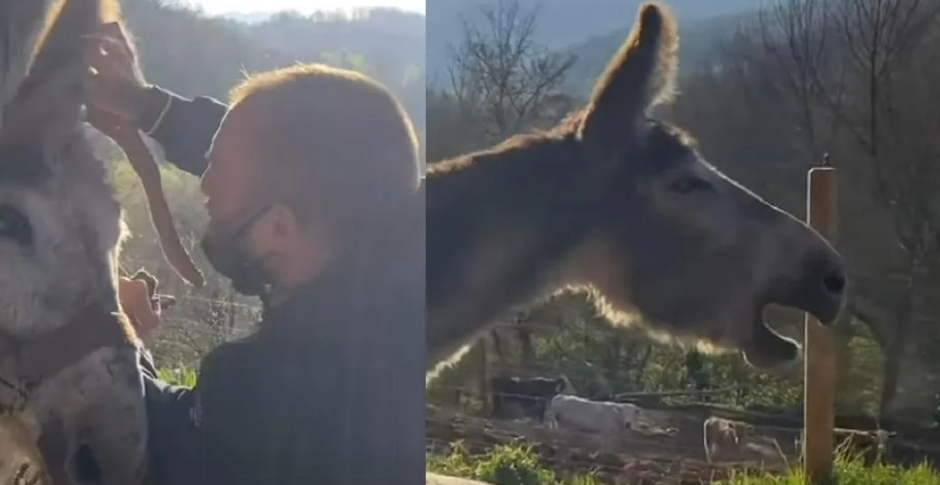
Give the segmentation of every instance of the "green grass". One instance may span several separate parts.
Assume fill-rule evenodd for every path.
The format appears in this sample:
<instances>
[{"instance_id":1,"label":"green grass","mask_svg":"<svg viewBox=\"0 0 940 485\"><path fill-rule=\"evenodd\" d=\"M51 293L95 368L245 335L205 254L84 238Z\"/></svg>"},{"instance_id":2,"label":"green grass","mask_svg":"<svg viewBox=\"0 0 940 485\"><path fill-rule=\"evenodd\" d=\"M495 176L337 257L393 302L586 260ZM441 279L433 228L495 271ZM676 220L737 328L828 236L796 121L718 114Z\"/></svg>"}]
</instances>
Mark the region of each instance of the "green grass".
<instances>
[{"instance_id":1,"label":"green grass","mask_svg":"<svg viewBox=\"0 0 940 485\"><path fill-rule=\"evenodd\" d=\"M551 470L541 466L538 455L531 447L524 445L499 445L483 456L472 457L461 443L452 444L452 451L446 455L427 455L427 471L446 475L483 481L496 485L603 485L602 481L591 475L580 475L563 477Z\"/></svg>"},{"instance_id":2,"label":"green grass","mask_svg":"<svg viewBox=\"0 0 940 485\"><path fill-rule=\"evenodd\" d=\"M592 475L563 476L541 466L537 453L530 447L522 445L501 445L482 456L471 456L461 443L456 443L448 455L427 455L427 470L435 473L483 481L496 485L607 485L604 481ZM860 458L843 455L836 459L836 485L940 485L940 473L924 465L910 468L888 465L865 466ZM794 469L790 474L784 475L763 474L758 472L738 473L726 480L713 483L723 485L806 485L800 469Z\"/></svg>"},{"instance_id":3,"label":"green grass","mask_svg":"<svg viewBox=\"0 0 940 485\"><path fill-rule=\"evenodd\" d=\"M838 457L836 463L835 484L840 485L940 485L940 473L924 464L910 468L883 464L867 467L859 458L845 457ZM725 485L806 485L801 471L797 469L786 475L756 475L748 476L743 473L721 483Z\"/></svg>"},{"instance_id":4,"label":"green grass","mask_svg":"<svg viewBox=\"0 0 940 485\"><path fill-rule=\"evenodd\" d=\"M175 369L163 368L157 370L158 378L170 384L189 387L195 386L197 378L197 371L193 369L184 367Z\"/></svg>"},{"instance_id":5,"label":"green grass","mask_svg":"<svg viewBox=\"0 0 940 485\"><path fill-rule=\"evenodd\" d=\"M496 485L607 485L604 481L593 474L564 475L542 466L537 452L528 445L499 445L484 455L474 456L460 443L455 443L448 455L427 455L427 471L453 476L483 481ZM865 466L860 458L840 453L836 461L836 485L940 485L940 473L925 465L910 468L888 465ZM775 475L755 473L737 473L729 479L718 483L722 485L806 485L800 469L794 469L789 475ZM159 378L169 383L191 387L196 383L197 371L186 367L172 369L164 368L158 370Z\"/></svg>"}]
</instances>

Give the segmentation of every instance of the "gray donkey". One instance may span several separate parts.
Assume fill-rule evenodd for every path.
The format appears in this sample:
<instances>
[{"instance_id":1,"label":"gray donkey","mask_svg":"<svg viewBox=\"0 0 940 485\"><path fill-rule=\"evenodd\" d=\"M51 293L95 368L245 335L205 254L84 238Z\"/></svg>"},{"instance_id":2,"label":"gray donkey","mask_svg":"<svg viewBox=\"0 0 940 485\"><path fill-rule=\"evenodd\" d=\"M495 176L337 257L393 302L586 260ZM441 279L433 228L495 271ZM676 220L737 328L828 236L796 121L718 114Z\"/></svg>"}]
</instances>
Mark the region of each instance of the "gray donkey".
<instances>
[{"instance_id":1,"label":"gray donkey","mask_svg":"<svg viewBox=\"0 0 940 485\"><path fill-rule=\"evenodd\" d=\"M586 107L550 131L514 137L492 148L430 165L427 175L427 347L432 371L451 361L508 309L569 286L588 290L605 314L617 325L641 324L661 336L696 341L706 348L742 350L747 360L757 367L775 367L795 360L800 346L766 326L762 313L767 304L782 304L809 312L824 322L833 322L843 307L847 285L842 258L816 231L734 182L704 160L689 136L676 127L647 117L649 107L672 100L677 73L678 36L676 23L663 4L649 3L641 6L633 31L598 82Z\"/></svg>"},{"instance_id":2,"label":"gray donkey","mask_svg":"<svg viewBox=\"0 0 940 485\"><path fill-rule=\"evenodd\" d=\"M0 0L0 277L0 442L0 484L25 478L17 461L24 457L33 465L33 478L43 483L126 485L141 484L145 473L147 433L142 380L138 366L139 342L120 311L116 289L119 248L125 232L121 211L106 180L104 162L92 152L87 125L82 124L82 83L88 68L82 60L82 38L104 21L118 20L118 0ZM76 355L50 368L49 358L65 359L91 321L101 322L95 328L112 327L121 337L114 344ZM45 341L45 353L24 350Z\"/></svg>"}]
</instances>

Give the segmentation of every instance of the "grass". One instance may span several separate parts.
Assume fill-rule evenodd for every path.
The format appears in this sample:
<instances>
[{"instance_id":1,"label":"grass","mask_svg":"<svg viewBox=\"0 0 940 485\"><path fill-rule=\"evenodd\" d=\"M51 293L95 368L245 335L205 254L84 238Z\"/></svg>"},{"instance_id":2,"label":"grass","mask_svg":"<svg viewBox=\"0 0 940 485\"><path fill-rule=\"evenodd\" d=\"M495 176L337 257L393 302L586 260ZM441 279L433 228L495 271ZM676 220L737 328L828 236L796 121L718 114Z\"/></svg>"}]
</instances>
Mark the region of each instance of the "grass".
<instances>
[{"instance_id":1,"label":"grass","mask_svg":"<svg viewBox=\"0 0 940 485\"><path fill-rule=\"evenodd\" d=\"M499 445L484 455L472 456L461 443L455 443L447 455L427 455L427 471L453 476L483 481L496 485L608 485L594 474L562 474L542 466L537 452L528 445ZM908 468L890 465L865 466L861 458L844 453L839 453L836 460L836 485L940 485L940 473L926 465ZM777 475L754 473L738 473L726 480L716 483L722 485L806 485L800 469L794 469L789 475ZM197 370L183 367L174 369L164 368L158 370L158 377L169 383L191 387L196 384Z\"/></svg>"},{"instance_id":2,"label":"grass","mask_svg":"<svg viewBox=\"0 0 940 485\"><path fill-rule=\"evenodd\" d=\"M427 470L436 473L483 481L496 485L607 485L599 478L591 474L583 475L563 476L543 467L536 452L527 445L499 445L486 454L472 457L461 443L456 443L448 455L427 455ZM882 464L867 467L860 458L841 454L836 461L836 485L940 485L940 473L925 465L908 468ZM756 472L734 474L731 478L713 483L723 485L806 485L799 468L786 475L774 475Z\"/></svg>"},{"instance_id":3,"label":"grass","mask_svg":"<svg viewBox=\"0 0 940 485\"><path fill-rule=\"evenodd\" d=\"M196 383L198 373L196 370L184 367L171 369L169 368L161 368L157 370L157 377L169 384L190 387L194 387Z\"/></svg>"},{"instance_id":4,"label":"grass","mask_svg":"<svg viewBox=\"0 0 940 485\"><path fill-rule=\"evenodd\" d=\"M605 485L593 475L580 475L563 477L552 470L542 467L537 453L528 445L499 445L485 455L476 457L470 455L461 442L451 446L451 452L446 455L427 455L427 470L439 474L483 481L496 485Z\"/></svg>"},{"instance_id":5,"label":"grass","mask_svg":"<svg viewBox=\"0 0 940 485\"><path fill-rule=\"evenodd\" d=\"M873 466L866 466L860 459L849 457L838 457L836 464L835 484L840 485L940 485L940 473L924 464L914 467L908 468L892 465L881 464ZM749 476L740 474L722 482L722 485L806 485L801 471L797 469L786 475L755 475Z\"/></svg>"}]
</instances>

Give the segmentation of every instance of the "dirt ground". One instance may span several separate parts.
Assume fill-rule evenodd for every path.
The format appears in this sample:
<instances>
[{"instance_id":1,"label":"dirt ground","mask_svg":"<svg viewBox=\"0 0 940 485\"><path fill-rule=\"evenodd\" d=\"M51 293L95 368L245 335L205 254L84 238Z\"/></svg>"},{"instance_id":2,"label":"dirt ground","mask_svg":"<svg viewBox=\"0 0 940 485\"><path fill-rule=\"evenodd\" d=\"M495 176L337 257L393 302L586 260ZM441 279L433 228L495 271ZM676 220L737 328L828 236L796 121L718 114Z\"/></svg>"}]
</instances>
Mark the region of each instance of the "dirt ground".
<instances>
[{"instance_id":1,"label":"dirt ground","mask_svg":"<svg viewBox=\"0 0 940 485\"><path fill-rule=\"evenodd\" d=\"M702 431L703 418L692 414L677 412L654 411L653 419L660 427L647 429L642 432L630 432L617 443L605 442L596 435L567 430L551 430L536 422L521 420L494 420L462 415L453 411L428 407L426 424L429 448L438 453L447 453L451 444L461 439L471 454L482 454L498 444L513 443L529 443L540 455L545 466L562 473L593 473L611 483L638 485L698 485L727 477L731 471L757 468L783 470L793 458L793 434L764 430L761 434L774 435L786 457L763 463L750 462L719 463L712 465L705 462Z\"/></svg>"}]
</instances>

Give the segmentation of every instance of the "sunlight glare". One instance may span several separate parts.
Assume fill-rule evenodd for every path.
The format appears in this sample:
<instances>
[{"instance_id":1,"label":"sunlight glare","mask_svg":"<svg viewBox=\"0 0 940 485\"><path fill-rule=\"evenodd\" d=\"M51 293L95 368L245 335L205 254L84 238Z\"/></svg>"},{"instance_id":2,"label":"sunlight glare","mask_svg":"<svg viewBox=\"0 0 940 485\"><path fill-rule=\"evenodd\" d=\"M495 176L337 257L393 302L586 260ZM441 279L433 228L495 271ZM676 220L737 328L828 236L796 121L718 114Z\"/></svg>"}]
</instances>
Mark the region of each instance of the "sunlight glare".
<instances>
[{"instance_id":1,"label":"sunlight glare","mask_svg":"<svg viewBox=\"0 0 940 485\"><path fill-rule=\"evenodd\" d=\"M180 3L186 3L199 7L209 14L214 15L230 13L246 13L271 12L291 10L306 14L326 10L351 10L357 8L380 6L394 7L409 11L425 13L425 0L266 0L262 1L256 0L184 0Z\"/></svg>"}]
</instances>

